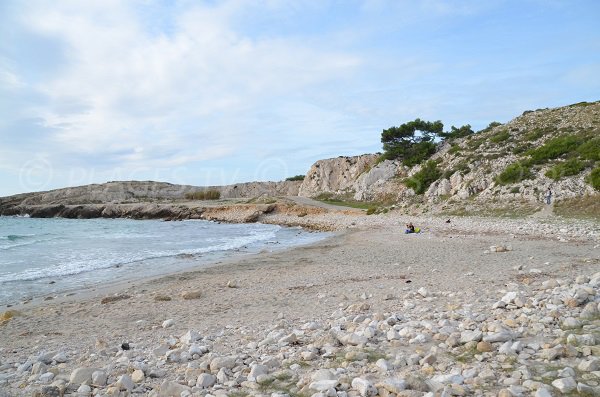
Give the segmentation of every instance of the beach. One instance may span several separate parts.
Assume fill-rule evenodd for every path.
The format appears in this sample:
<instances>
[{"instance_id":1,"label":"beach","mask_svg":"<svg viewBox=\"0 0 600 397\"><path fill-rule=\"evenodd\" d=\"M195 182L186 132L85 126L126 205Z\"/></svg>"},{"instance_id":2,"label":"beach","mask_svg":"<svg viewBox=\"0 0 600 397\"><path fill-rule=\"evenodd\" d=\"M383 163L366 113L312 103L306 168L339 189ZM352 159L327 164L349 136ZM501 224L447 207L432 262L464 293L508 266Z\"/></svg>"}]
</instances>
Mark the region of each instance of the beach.
<instances>
[{"instance_id":1,"label":"beach","mask_svg":"<svg viewBox=\"0 0 600 397\"><path fill-rule=\"evenodd\" d=\"M0 389L7 395L51 395L57 391L69 395L316 395L330 396L423 395L445 391L451 395L498 395L503 392L531 394L541 390L559 390L552 382L558 379L575 378L575 389L589 387L597 392L600 379L597 342L572 345L575 352L566 348L563 321L594 309L598 313L600 256L598 224L591 222L457 218L448 223L443 218L409 217L396 212L377 216L333 212L288 216L276 212L260 221L284 224L311 223L321 229L336 230L335 237L310 245L277 252L264 252L215 263L206 268L120 284L79 292L73 295L48 297L6 309L15 311L14 316L0 327ZM591 360L597 360L584 375L524 373L521 368L538 362L559 367L572 367ZM590 323L579 324L578 334L598 335L599 325L595 316ZM424 233L404 235L403 221L412 220ZM568 351L548 360L547 351L560 345ZM482 333L468 341L466 331ZM456 359L465 352L471 352L468 361ZM502 345L521 342L511 351ZM485 339L506 331L510 336ZM76 371L92 368L83 378ZM587 291L583 300L579 291Z\"/></svg>"}]
</instances>

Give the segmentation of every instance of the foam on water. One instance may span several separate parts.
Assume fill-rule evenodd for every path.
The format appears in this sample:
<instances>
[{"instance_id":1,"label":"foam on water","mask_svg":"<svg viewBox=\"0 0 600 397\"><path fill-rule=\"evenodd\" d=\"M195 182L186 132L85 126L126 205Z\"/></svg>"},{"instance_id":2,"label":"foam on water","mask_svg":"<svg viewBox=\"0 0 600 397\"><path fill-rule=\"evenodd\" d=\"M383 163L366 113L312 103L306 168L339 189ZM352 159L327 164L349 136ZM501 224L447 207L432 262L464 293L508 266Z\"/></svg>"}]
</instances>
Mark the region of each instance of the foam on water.
<instances>
[{"instance_id":1,"label":"foam on water","mask_svg":"<svg viewBox=\"0 0 600 397\"><path fill-rule=\"evenodd\" d=\"M29 297L63 292L70 289L88 288L100 283L169 273L183 270L226 257L236 252L257 252L267 247L285 247L314 242L326 237L328 233L309 233L297 228L284 228L274 225L252 224L221 224L205 221L166 222L155 220L139 221L124 219L104 219L82 220L0 217L0 304Z\"/></svg>"}]
</instances>

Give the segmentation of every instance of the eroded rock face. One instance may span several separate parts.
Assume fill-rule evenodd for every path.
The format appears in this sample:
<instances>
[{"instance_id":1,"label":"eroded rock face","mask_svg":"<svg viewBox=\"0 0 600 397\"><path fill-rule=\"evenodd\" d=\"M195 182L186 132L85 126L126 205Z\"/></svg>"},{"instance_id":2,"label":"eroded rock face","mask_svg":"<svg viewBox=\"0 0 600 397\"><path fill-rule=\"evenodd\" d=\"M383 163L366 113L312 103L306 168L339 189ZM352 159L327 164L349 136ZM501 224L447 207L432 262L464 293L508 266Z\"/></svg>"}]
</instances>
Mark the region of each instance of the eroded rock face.
<instances>
[{"instance_id":1,"label":"eroded rock face","mask_svg":"<svg viewBox=\"0 0 600 397\"><path fill-rule=\"evenodd\" d=\"M298 195L305 197L311 197L316 196L322 193L337 193L354 192L354 186L360 175L370 170L376 163L378 155L374 154L366 154L366 155L347 157L343 156L336 158L317 161L310 169L300 187Z\"/></svg>"}]
</instances>

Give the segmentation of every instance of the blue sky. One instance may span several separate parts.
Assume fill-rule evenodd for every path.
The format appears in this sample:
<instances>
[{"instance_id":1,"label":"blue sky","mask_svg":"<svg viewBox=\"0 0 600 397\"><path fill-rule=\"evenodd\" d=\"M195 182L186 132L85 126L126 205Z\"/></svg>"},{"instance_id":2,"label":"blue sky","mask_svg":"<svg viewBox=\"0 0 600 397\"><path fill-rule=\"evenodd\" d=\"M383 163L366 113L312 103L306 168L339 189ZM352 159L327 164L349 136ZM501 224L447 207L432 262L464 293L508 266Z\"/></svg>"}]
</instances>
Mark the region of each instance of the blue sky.
<instances>
[{"instance_id":1,"label":"blue sky","mask_svg":"<svg viewBox=\"0 0 600 397\"><path fill-rule=\"evenodd\" d=\"M0 195L117 180L155 180L198 185L224 184L255 180L279 180L305 172L316 159L381 151L381 130L416 118L444 121L445 126L469 124L480 130L492 121L506 122L527 110L600 99L600 1L516 0L341 1L308 0L156 1L144 0L28 1L0 1Z\"/></svg>"}]
</instances>

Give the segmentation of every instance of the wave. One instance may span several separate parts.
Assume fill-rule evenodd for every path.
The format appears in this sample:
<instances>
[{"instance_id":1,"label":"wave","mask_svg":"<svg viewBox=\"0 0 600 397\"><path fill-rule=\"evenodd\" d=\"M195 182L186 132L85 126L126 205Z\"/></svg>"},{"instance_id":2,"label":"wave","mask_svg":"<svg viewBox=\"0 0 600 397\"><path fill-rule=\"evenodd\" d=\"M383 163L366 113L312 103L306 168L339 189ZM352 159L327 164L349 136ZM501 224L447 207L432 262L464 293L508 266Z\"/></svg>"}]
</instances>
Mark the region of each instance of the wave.
<instances>
[{"instance_id":1,"label":"wave","mask_svg":"<svg viewBox=\"0 0 600 397\"><path fill-rule=\"evenodd\" d=\"M15 241L19 240L26 239L36 236L36 234L9 234L11 235L1 236L0 235L0 239L4 240Z\"/></svg>"},{"instance_id":2,"label":"wave","mask_svg":"<svg viewBox=\"0 0 600 397\"><path fill-rule=\"evenodd\" d=\"M276 237L276 232L281 228L277 227L270 230L257 230L253 231L248 235L230 238L218 244L211 245L204 247L178 250L145 252L127 257L120 257L115 259L103 258L81 261L72 261L59 266L55 266L42 269L29 269L19 273L4 274L0 274L0 283L5 283L29 281L34 281L49 278L72 276L98 270L104 270L116 267L120 267L157 259L163 259L185 255L197 255L217 252L232 251L253 244L272 239Z\"/></svg>"}]
</instances>

